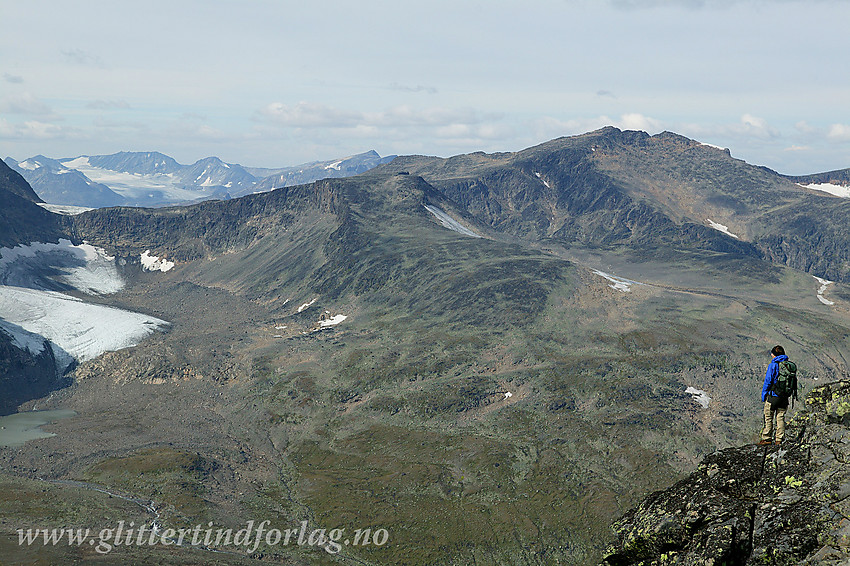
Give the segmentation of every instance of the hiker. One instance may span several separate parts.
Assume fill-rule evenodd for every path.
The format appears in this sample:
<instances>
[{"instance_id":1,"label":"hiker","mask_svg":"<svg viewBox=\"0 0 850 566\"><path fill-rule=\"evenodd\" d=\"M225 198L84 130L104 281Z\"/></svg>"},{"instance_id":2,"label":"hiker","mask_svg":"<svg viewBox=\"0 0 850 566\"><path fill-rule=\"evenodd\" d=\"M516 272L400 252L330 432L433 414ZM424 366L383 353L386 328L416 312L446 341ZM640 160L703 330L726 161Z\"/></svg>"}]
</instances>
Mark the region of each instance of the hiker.
<instances>
[{"instance_id":1,"label":"hiker","mask_svg":"<svg viewBox=\"0 0 850 566\"><path fill-rule=\"evenodd\" d=\"M780 445L785 435L785 418L790 398L796 394L796 365L788 359L782 346L776 345L770 352L773 358L769 364L766 372L762 392L762 400L764 404L764 426L762 430L759 445L768 445L774 443L773 432L775 419L775 444Z\"/></svg>"}]
</instances>

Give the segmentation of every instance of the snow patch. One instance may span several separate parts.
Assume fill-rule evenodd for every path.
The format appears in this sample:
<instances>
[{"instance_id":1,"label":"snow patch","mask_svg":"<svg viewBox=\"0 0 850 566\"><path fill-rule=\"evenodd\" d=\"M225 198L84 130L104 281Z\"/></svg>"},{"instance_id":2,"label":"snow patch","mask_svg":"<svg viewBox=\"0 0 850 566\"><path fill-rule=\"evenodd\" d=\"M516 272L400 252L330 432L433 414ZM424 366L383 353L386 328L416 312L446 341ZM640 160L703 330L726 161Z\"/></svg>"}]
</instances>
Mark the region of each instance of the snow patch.
<instances>
[{"instance_id":1,"label":"snow patch","mask_svg":"<svg viewBox=\"0 0 850 566\"><path fill-rule=\"evenodd\" d=\"M310 301L310 302L302 304L297 310L298 313L300 313L311 306L317 301L318 297L314 298Z\"/></svg>"},{"instance_id":2,"label":"snow patch","mask_svg":"<svg viewBox=\"0 0 850 566\"><path fill-rule=\"evenodd\" d=\"M688 387L685 391L686 394L692 395L694 401L701 405L704 408L708 408L711 397L707 395L705 391L700 390L693 387Z\"/></svg>"},{"instance_id":3,"label":"snow patch","mask_svg":"<svg viewBox=\"0 0 850 566\"><path fill-rule=\"evenodd\" d=\"M35 161L31 162L26 160L17 164L22 169L29 170L31 171L39 168L43 165Z\"/></svg>"},{"instance_id":4,"label":"snow patch","mask_svg":"<svg viewBox=\"0 0 850 566\"><path fill-rule=\"evenodd\" d=\"M465 235L477 238L483 237L472 231L461 224L438 207L425 204L427 205L422 205L437 218L443 227Z\"/></svg>"},{"instance_id":5,"label":"snow patch","mask_svg":"<svg viewBox=\"0 0 850 566\"><path fill-rule=\"evenodd\" d=\"M504 393L505 399L506 400L512 397L514 395L510 392L508 391Z\"/></svg>"},{"instance_id":6,"label":"snow patch","mask_svg":"<svg viewBox=\"0 0 850 566\"><path fill-rule=\"evenodd\" d=\"M708 143L704 143L704 142L699 145L701 145L717 149L725 151L727 150L727 148L720 146Z\"/></svg>"},{"instance_id":7,"label":"snow patch","mask_svg":"<svg viewBox=\"0 0 850 566\"><path fill-rule=\"evenodd\" d=\"M43 208L53 213L65 215L76 215L87 211L94 210L93 208L69 205L63 205L44 203L35 203Z\"/></svg>"},{"instance_id":8,"label":"snow patch","mask_svg":"<svg viewBox=\"0 0 850 566\"><path fill-rule=\"evenodd\" d=\"M325 170L333 170L340 171L343 160L339 160L324 167Z\"/></svg>"},{"instance_id":9,"label":"snow patch","mask_svg":"<svg viewBox=\"0 0 850 566\"><path fill-rule=\"evenodd\" d=\"M87 294L110 294L121 290L125 284L117 270L115 257L108 255L104 250L85 243L77 246L67 239L60 239L58 243L33 243L12 248L0 248L0 284L20 287L47 288L50 280L59 281Z\"/></svg>"},{"instance_id":10,"label":"snow patch","mask_svg":"<svg viewBox=\"0 0 850 566\"><path fill-rule=\"evenodd\" d=\"M829 285L833 284L833 282L819 277L815 276L815 278L821 285L817 292L817 298L824 304L830 306L834 305L835 303L825 298L823 295Z\"/></svg>"},{"instance_id":11,"label":"snow patch","mask_svg":"<svg viewBox=\"0 0 850 566\"><path fill-rule=\"evenodd\" d=\"M551 189L551 187L549 183L545 180L539 172L535 172L536 177L540 179L543 183L545 187Z\"/></svg>"},{"instance_id":12,"label":"snow patch","mask_svg":"<svg viewBox=\"0 0 850 566\"><path fill-rule=\"evenodd\" d=\"M593 273L602 277L611 282L609 286L611 288L623 292L631 292L631 285L643 285L643 284L635 281L619 278L598 270L594 270Z\"/></svg>"},{"instance_id":13,"label":"snow patch","mask_svg":"<svg viewBox=\"0 0 850 566\"><path fill-rule=\"evenodd\" d=\"M150 255L150 250L147 250L140 255L140 260L144 271L156 271L167 272L175 266L174 262L159 258L159 257Z\"/></svg>"},{"instance_id":14,"label":"snow patch","mask_svg":"<svg viewBox=\"0 0 850 566\"><path fill-rule=\"evenodd\" d=\"M278 330L286 329L287 327L287 325L278 325L280 326L275 326L275 329Z\"/></svg>"},{"instance_id":15,"label":"snow patch","mask_svg":"<svg viewBox=\"0 0 850 566\"><path fill-rule=\"evenodd\" d=\"M333 326L339 324L348 318L346 317L348 316L340 314L333 317L327 320L319 321L320 327L324 327Z\"/></svg>"},{"instance_id":16,"label":"snow patch","mask_svg":"<svg viewBox=\"0 0 850 566\"><path fill-rule=\"evenodd\" d=\"M729 231L727 226L715 222L708 218L706 221L710 227L736 239L740 239L738 235L734 234Z\"/></svg>"},{"instance_id":17,"label":"snow patch","mask_svg":"<svg viewBox=\"0 0 850 566\"><path fill-rule=\"evenodd\" d=\"M850 198L850 186L845 186L828 183L822 183L818 184L799 185L814 190L827 193L844 198Z\"/></svg>"}]
</instances>

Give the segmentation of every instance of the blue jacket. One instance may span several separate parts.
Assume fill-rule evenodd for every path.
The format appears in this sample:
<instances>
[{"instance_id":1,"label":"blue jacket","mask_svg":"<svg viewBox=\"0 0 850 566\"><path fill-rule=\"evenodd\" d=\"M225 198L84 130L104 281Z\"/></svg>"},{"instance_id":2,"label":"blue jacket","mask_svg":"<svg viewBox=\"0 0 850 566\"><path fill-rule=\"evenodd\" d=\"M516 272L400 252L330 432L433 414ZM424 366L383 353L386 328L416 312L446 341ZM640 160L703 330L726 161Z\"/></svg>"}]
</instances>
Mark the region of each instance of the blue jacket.
<instances>
[{"instance_id":1,"label":"blue jacket","mask_svg":"<svg viewBox=\"0 0 850 566\"><path fill-rule=\"evenodd\" d=\"M767 401L766 397L769 393L769 390L778 375L779 368L778 367L778 363L789 359L786 355L780 355L773 358L773 360L768 365L763 386L762 395L762 402Z\"/></svg>"}]
</instances>

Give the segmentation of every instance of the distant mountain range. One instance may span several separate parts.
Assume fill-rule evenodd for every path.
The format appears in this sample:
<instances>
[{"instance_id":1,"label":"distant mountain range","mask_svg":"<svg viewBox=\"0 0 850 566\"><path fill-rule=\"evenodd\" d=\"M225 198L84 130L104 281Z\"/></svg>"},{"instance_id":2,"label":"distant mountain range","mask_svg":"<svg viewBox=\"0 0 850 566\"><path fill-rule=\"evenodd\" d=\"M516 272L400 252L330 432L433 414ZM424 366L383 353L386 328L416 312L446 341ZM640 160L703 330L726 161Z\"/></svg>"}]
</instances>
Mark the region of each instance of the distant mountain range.
<instances>
[{"instance_id":1,"label":"distant mountain range","mask_svg":"<svg viewBox=\"0 0 850 566\"><path fill-rule=\"evenodd\" d=\"M250 168L224 162L216 157L207 157L189 165L181 164L171 157L157 152L120 152L115 154L56 159L38 155L19 162L7 156L5 162L23 176L43 201L56 205L69 205L96 208L115 206L140 206L153 207L196 202L213 199L227 199L287 186L312 182L324 178L339 178L361 173L392 160L395 156L382 157L373 150L353 156L274 169Z\"/></svg>"}]
</instances>

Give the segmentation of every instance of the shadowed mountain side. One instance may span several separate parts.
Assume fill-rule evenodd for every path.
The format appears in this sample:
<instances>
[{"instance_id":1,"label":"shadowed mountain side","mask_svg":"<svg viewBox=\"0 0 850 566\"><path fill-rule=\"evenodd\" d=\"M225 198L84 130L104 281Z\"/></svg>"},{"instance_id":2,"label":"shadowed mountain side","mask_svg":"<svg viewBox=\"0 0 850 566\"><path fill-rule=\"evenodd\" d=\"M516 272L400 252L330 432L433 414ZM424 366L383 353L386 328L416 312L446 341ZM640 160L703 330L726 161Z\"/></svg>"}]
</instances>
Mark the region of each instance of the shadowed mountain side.
<instances>
[{"instance_id":1,"label":"shadowed mountain side","mask_svg":"<svg viewBox=\"0 0 850 566\"><path fill-rule=\"evenodd\" d=\"M26 200L36 203L43 202L36 194L28 183L19 173L15 171L0 159L0 186L3 190L14 194Z\"/></svg>"},{"instance_id":2,"label":"shadowed mountain side","mask_svg":"<svg viewBox=\"0 0 850 566\"><path fill-rule=\"evenodd\" d=\"M753 166L731 157L728 152L667 132L653 136L609 127L583 135L558 139L512 154L470 154L446 159L416 156L399 157L378 171L406 171L420 176L468 211L478 221L522 238L572 247L628 247L657 256L675 254L676 249L705 250L773 260L840 281L850 280L847 264L850 239L842 225L849 205L844 199L815 196L789 179L763 167ZM786 237L788 224L801 226L792 237ZM821 259L819 252L824 246L835 251Z\"/></svg>"},{"instance_id":3,"label":"shadowed mountain side","mask_svg":"<svg viewBox=\"0 0 850 566\"><path fill-rule=\"evenodd\" d=\"M173 260L186 261L206 257L211 254L242 248L269 233L274 233L295 221L297 215L307 210L324 214L337 213L337 196L328 185L317 184L282 189L265 194L252 195L228 201L210 201L191 206L153 209L131 208L117 208L93 210L76 216L63 218L67 230L79 239L86 239L124 255L139 254L148 248Z\"/></svg>"},{"instance_id":4,"label":"shadowed mountain side","mask_svg":"<svg viewBox=\"0 0 850 566\"><path fill-rule=\"evenodd\" d=\"M766 260L791 267L829 280L846 282L850 281L850 233L845 226L850 215L850 200L824 196L804 195L798 201L773 211L770 215L756 219L752 225L754 240Z\"/></svg>"},{"instance_id":5,"label":"shadowed mountain side","mask_svg":"<svg viewBox=\"0 0 850 566\"><path fill-rule=\"evenodd\" d=\"M34 354L28 350L17 347L4 329L0 325L0 416L14 413L19 404L48 395L52 391L68 383L68 381L57 375L53 346L45 344L41 351Z\"/></svg>"},{"instance_id":6,"label":"shadowed mountain side","mask_svg":"<svg viewBox=\"0 0 850 566\"><path fill-rule=\"evenodd\" d=\"M34 241L56 241L63 235L58 224L59 218L36 204L40 200L21 176L10 168L4 162L0 161L0 211L2 211L2 222L0 222L0 247L12 247L21 243L28 243Z\"/></svg>"}]
</instances>

